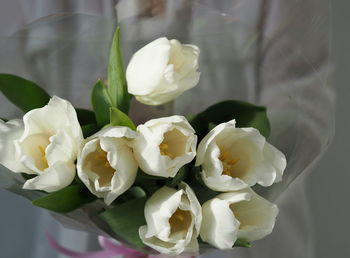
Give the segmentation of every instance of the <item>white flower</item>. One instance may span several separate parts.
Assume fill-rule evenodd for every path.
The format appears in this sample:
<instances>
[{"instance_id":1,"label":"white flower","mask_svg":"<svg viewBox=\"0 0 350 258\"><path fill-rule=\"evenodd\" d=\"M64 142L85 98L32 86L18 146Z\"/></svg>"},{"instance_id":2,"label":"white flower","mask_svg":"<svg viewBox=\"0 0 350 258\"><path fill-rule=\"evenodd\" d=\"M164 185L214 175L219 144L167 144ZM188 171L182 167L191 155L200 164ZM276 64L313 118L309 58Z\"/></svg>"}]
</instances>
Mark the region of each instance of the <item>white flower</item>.
<instances>
[{"instance_id":1,"label":"white flower","mask_svg":"<svg viewBox=\"0 0 350 258\"><path fill-rule=\"evenodd\" d=\"M278 212L278 207L258 195L249 188L235 192L230 192L221 194L203 204L202 209L202 213L203 219L200 234L202 240L220 249L231 249L237 239L242 239L250 242L253 241L258 240L268 235L272 232Z\"/></svg>"},{"instance_id":2,"label":"white flower","mask_svg":"<svg viewBox=\"0 0 350 258\"><path fill-rule=\"evenodd\" d=\"M49 192L53 192L61 189L67 186L73 181L75 174L75 167L74 163L83 138L81 130L75 110L71 104L67 101L54 96L47 105L41 108L35 109L25 114L23 118L24 124L24 130L22 134L19 129L10 131L8 140L15 140L16 151L14 155L15 159L20 161L18 168L12 167L13 172L22 172L38 176L26 181L23 187L25 189L30 189L43 190ZM2 161L2 165L8 163L8 161ZM6 134L1 134L1 138L6 137ZM9 151L14 150L10 146ZM23 165L23 169L19 168Z\"/></svg>"},{"instance_id":3,"label":"white flower","mask_svg":"<svg viewBox=\"0 0 350 258\"><path fill-rule=\"evenodd\" d=\"M95 134L87 139L84 146L77 159L77 168L78 176L91 192L98 197L103 197L106 204L109 205L120 195L130 188L134 182L136 177L138 166L134 158L132 150L130 146L130 140L136 137L137 133L126 127L108 127Z\"/></svg>"},{"instance_id":4,"label":"white flower","mask_svg":"<svg viewBox=\"0 0 350 258\"><path fill-rule=\"evenodd\" d=\"M19 155L15 148L15 140L19 139L22 135L24 130L24 125L22 120L15 119L10 121L6 122L0 119L0 164L1 164L10 170L16 172L23 172L29 170L24 167L20 161Z\"/></svg>"},{"instance_id":5,"label":"white flower","mask_svg":"<svg viewBox=\"0 0 350 258\"><path fill-rule=\"evenodd\" d=\"M183 252L198 252L198 243L197 239L199 232L202 218L201 211L201 207L192 189L186 183L180 183L180 190L177 190L164 186L154 193L146 203L145 208L145 216L147 225L140 227L139 234L144 244L164 254L173 255L177 255Z\"/></svg>"},{"instance_id":6,"label":"white flower","mask_svg":"<svg viewBox=\"0 0 350 258\"><path fill-rule=\"evenodd\" d=\"M242 189L256 184L257 183L263 186L269 186L276 182L281 181L282 175L286 165L286 158L282 153L270 144L266 142L265 138L255 128L236 128L234 119L230 122L220 124L213 129L200 143L197 150L196 166L201 166L201 173L204 183L213 190L218 191L233 191Z\"/></svg>"},{"instance_id":7,"label":"white flower","mask_svg":"<svg viewBox=\"0 0 350 258\"><path fill-rule=\"evenodd\" d=\"M170 116L151 120L137 127L137 131L139 132L139 136L135 139L133 144L135 157L138 162L141 169L146 173L152 175L164 177L174 177L182 166L192 161L196 154L196 149L197 137L194 133L194 130L184 116Z\"/></svg>"},{"instance_id":8,"label":"white flower","mask_svg":"<svg viewBox=\"0 0 350 258\"><path fill-rule=\"evenodd\" d=\"M175 39L169 40L164 37L153 41L136 52L131 59L126 71L126 76L129 93L135 95L137 100L145 104L152 105L159 105L171 101L180 95L185 91L197 85L199 80L200 74L197 70L198 66L199 48L194 45L190 45L182 44Z\"/></svg>"}]
</instances>

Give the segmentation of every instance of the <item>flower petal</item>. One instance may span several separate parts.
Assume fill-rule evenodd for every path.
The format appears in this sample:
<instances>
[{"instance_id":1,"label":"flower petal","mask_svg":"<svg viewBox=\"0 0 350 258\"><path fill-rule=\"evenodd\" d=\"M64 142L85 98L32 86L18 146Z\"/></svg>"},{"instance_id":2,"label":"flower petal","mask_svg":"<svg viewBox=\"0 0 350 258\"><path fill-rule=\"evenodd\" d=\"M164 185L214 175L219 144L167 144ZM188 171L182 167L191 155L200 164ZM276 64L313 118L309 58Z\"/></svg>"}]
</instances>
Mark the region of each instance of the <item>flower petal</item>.
<instances>
[{"instance_id":1,"label":"flower petal","mask_svg":"<svg viewBox=\"0 0 350 258\"><path fill-rule=\"evenodd\" d=\"M220 249L231 249L233 246L237 238L238 229L240 224L229 207L229 202L216 198L206 201L202 206L202 211L203 219L201 228L200 233L202 240Z\"/></svg>"},{"instance_id":2,"label":"flower petal","mask_svg":"<svg viewBox=\"0 0 350 258\"><path fill-rule=\"evenodd\" d=\"M276 173L276 177L275 182L279 182L282 180L282 176L287 164L286 158L285 155L276 148L270 144L268 143L266 143L264 147L264 154L265 160L274 166Z\"/></svg>"},{"instance_id":3,"label":"flower petal","mask_svg":"<svg viewBox=\"0 0 350 258\"><path fill-rule=\"evenodd\" d=\"M22 188L32 190L42 190L48 192L54 192L59 190L71 184L75 176L75 168L74 164L68 164L62 162L56 163L45 171L40 174L32 179L26 181Z\"/></svg>"},{"instance_id":4,"label":"flower petal","mask_svg":"<svg viewBox=\"0 0 350 258\"><path fill-rule=\"evenodd\" d=\"M249 188L240 191L221 194L216 197L217 198L225 200L229 202L231 209L235 215L236 219L240 221L240 228L238 232L238 238L244 239L248 241L253 241L258 240L270 234L273 230L276 218L278 214L278 209L276 205L270 202L257 194Z\"/></svg>"},{"instance_id":5,"label":"flower petal","mask_svg":"<svg viewBox=\"0 0 350 258\"><path fill-rule=\"evenodd\" d=\"M134 155L139 164L140 168L146 173L152 175L166 177L174 177L182 166L192 161L196 154L196 149L197 137L194 133L194 130L183 116L171 116L162 118L150 120L144 124L137 127L139 135L133 142ZM166 149L165 153L161 153L161 148L162 144Z\"/></svg>"},{"instance_id":6,"label":"flower petal","mask_svg":"<svg viewBox=\"0 0 350 258\"><path fill-rule=\"evenodd\" d=\"M183 190L177 191L174 189L167 187L162 187L152 195L146 203L145 208L145 216L148 227L147 228L146 239L156 235L158 238L162 239L167 240L170 233L170 227L169 220L171 216L176 210L179 206L183 194Z\"/></svg>"},{"instance_id":7,"label":"flower petal","mask_svg":"<svg viewBox=\"0 0 350 258\"><path fill-rule=\"evenodd\" d=\"M109 127L104 129L103 129L86 140L81 152L78 156L77 165L78 176L91 192L98 197L103 198L106 204L109 205L119 196L131 187L135 180L137 172L138 166L133 156L130 140L138 135L127 127Z\"/></svg>"},{"instance_id":8,"label":"flower petal","mask_svg":"<svg viewBox=\"0 0 350 258\"><path fill-rule=\"evenodd\" d=\"M15 141L19 139L23 133L24 129L24 125L22 120L12 120L5 122L0 119L0 164L1 164L10 170L14 172L19 172L32 173L28 168L24 167L20 160L19 154L16 150Z\"/></svg>"},{"instance_id":9,"label":"flower petal","mask_svg":"<svg viewBox=\"0 0 350 258\"><path fill-rule=\"evenodd\" d=\"M128 92L134 95L145 95L151 93L158 84L168 63L170 55L170 49L171 47L168 40L163 37L151 42L136 52L131 59L128 65L126 72L126 77L128 84Z\"/></svg>"}]
</instances>

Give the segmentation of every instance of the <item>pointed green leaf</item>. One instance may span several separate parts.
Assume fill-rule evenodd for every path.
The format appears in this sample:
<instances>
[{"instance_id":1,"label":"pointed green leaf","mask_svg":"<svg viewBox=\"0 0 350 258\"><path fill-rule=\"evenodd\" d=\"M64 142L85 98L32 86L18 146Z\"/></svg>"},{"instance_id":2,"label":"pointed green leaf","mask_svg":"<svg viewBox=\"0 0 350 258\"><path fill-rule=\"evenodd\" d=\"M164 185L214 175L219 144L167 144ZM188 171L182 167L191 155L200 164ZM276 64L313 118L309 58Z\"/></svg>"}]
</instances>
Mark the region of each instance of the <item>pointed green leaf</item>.
<instances>
[{"instance_id":1,"label":"pointed green leaf","mask_svg":"<svg viewBox=\"0 0 350 258\"><path fill-rule=\"evenodd\" d=\"M42 107L46 105L50 100L50 96L41 88L35 83L20 77L14 75L6 74L0 74L0 89L3 94L15 105L25 112L27 112L33 109Z\"/></svg>"},{"instance_id":2,"label":"pointed green leaf","mask_svg":"<svg viewBox=\"0 0 350 258\"><path fill-rule=\"evenodd\" d=\"M101 213L100 216L110 227L114 233L115 233L119 236L124 240L130 244L137 247L143 247L144 245L140 239L138 231L140 226L147 225L144 216L144 207L146 202L146 198L138 198L126 202L122 204L118 205L111 209Z\"/></svg>"},{"instance_id":3,"label":"pointed green leaf","mask_svg":"<svg viewBox=\"0 0 350 258\"><path fill-rule=\"evenodd\" d=\"M113 126L124 126L128 127L133 130L136 130L136 128L133 122L127 115L117 108L111 107L110 110L110 124Z\"/></svg>"},{"instance_id":4,"label":"pointed green leaf","mask_svg":"<svg viewBox=\"0 0 350 258\"><path fill-rule=\"evenodd\" d=\"M119 33L120 35L120 28L118 27L114 34L110 51L108 70L108 91L111 98L111 102L112 106L117 108L127 114L129 109L129 104L131 97L127 90L127 85L124 71L123 66L123 60L121 51L120 40Z\"/></svg>"},{"instance_id":5,"label":"pointed green leaf","mask_svg":"<svg viewBox=\"0 0 350 258\"><path fill-rule=\"evenodd\" d=\"M97 122L95 117L95 113L93 111L79 108L76 108L76 111L79 122L81 126L87 125L90 124L96 124Z\"/></svg>"},{"instance_id":6,"label":"pointed green leaf","mask_svg":"<svg viewBox=\"0 0 350 258\"><path fill-rule=\"evenodd\" d=\"M107 125L110 121L109 109L112 105L111 100L106 87L101 80L98 80L92 90L92 94L91 99L92 105L98 125L102 126Z\"/></svg>"},{"instance_id":7,"label":"pointed green leaf","mask_svg":"<svg viewBox=\"0 0 350 258\"><path fill-rule=\"evenodd\" d=\"M84 186L80 185L72 185L56 192L50 193L45 196L35 200L32 203L33 205L53 211L61 213L67 213L79 208L85 204L91 202L97 198L91 194Z\"/></svg>"},{"instance_id":8,"label":"pointed green leaf","mask_svg":"<svg viewBox=\"0 0 350 258\"><path fill-rule=\"evenodd\" d=\"M270 124L266 112L266 108L262 106L257 106L246 102L240 101L230 100L215 104L196 116L190 121L200 138L203 138L208 131L209 131L209 127L225 122L235 119L237 127L253 127L259 130L261 134L267 138L270 133Z\"/></svg>"}]
</instances>

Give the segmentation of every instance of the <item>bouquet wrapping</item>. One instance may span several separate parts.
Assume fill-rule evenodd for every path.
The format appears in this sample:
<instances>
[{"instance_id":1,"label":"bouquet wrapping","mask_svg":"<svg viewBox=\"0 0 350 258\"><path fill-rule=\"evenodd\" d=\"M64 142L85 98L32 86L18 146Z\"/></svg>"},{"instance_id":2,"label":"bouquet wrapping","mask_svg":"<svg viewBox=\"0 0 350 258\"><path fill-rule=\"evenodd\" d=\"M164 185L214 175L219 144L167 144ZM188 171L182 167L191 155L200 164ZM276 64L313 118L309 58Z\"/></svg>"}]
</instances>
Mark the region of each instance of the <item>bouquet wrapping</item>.
<instances>
[{"instance_id":1,"label":"bouquet wrapping","mask_svg":"<svg viewBox=\"0 0 350 258\"><path fill-rule=\"evenodd\" d=\"M1 82L2 92L26 113L22 120L12 120L2 123L2 152L11 156L3 155L1 163L12 171L22 173L3 172L3 187L33 200L33 204L57 212L54 216L67 225L116 239L143 252L158 252L173 255L185 252L197 253L199 243L204 248L207 244L222 249L231 248L235 245L245 246L271 232L278 208L270 202L296 177L296 173L283 173L286 165L284 155L264 139L275 129L281 131L281 127L275 126L277 120L271 120L271 127L265 108L236 100L230 100L211 105L198 112L183 112L186 116L175 115L158 118L157 109L153 109L151 120L136 116L148 107L130 101L133 94L138 101L147 105L159 105L189 95L205 73L198 62L200 47L186 44L163 37L141 46L131 59L124 74L119 35L117 31L113 39L109 59L108 76L97 81L91 93L93 111L74 108L68 101L58 97L51 97L34 83L10 74L2 74ZM252 206L258 210L257 217L238 214ZM253 219L256 225L250 225L249 218ZM176 105L176 101L162 106ZM131 118L127 115L131 104ZM286 146L284 152L289 153Z\"/></svg>"}]
</instances>

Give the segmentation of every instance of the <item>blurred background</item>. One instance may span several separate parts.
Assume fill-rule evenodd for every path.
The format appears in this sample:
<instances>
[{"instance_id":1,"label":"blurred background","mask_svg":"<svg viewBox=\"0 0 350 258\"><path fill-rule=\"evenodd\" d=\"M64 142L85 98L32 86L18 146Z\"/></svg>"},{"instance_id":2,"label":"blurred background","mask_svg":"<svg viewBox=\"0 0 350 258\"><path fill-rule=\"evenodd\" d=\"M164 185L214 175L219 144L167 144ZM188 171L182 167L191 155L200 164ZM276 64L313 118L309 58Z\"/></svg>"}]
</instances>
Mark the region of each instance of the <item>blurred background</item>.
<instances>
[{"instance_id":1,"label":"blurred background","mask_svg":"<svg viewBox=\"0 0 350 258\"><path fill-rule=\"evenodd\" d=\"M350 2L344 1L320 1L326 5L331 2L329 6L331 25L330 32L331 74L331 84L336 88L336 127L335 136L331 145L310 173L305 173L299 176L279 199L281 217L276 226L276 232L266 239L258 242L255 250L264 249L263 246L281 246L267 256L244 252L222 253L221 256L242 258L249 257L272 257L307 258L350 257L350 249L348 233L350 229L350 207L349 203L350 189L350 172L348 166L348 152L350 125L350 119L347 111L350 110L350 91L347 86L350 63L350 52L347 48L350 44L350 37L348 29ZM27 200L1 189L0 194L1 209L0 218L0 248L1 252L0 257L9 258L17 258L27 257L32 258L55 257L55 252L50 249L43 234L45 229L56 234L62 244L81 249L88 247L92 249L96 246L95 239L90 237L86 234L65 230L44 211L32 206ZM98 1L55 1L49 0L45 2L37 0L24 1L0 0L0 47L6 44L6 39L14 32L26 24L46 15L64 12L69 8L85 14L98 15L102 13L106 17L113 17L117 11L109 6L115 5L117 1L106 1L105 5ZM63 97L70 96L69 89L62 87L61 92L55 91ZM145 7L144 12L145 16L162 11L162 5L159 10L150 10ZM6 108L8 104L0 97L1 108ZM0 59L0 67L11 66ZM300 252L288 250L288 242L291 249L300 249ZM317 49L320 47L316 44L309 49ZM319 17L315 16L313 21L317 23ZM320 29L327 32L329 28ZM325 115L333 112L329 110ZM221 254L207 254L212 256ZM11 68L14 73L16 68ZM77 98L83 98L78 94ZM329 118L330 124L333 118ZM121 13L117 15L128 15ZM287 228L286 223L290 223ZM285 237L289 234L290 238Z\"/></svg>"}]
</instances>

